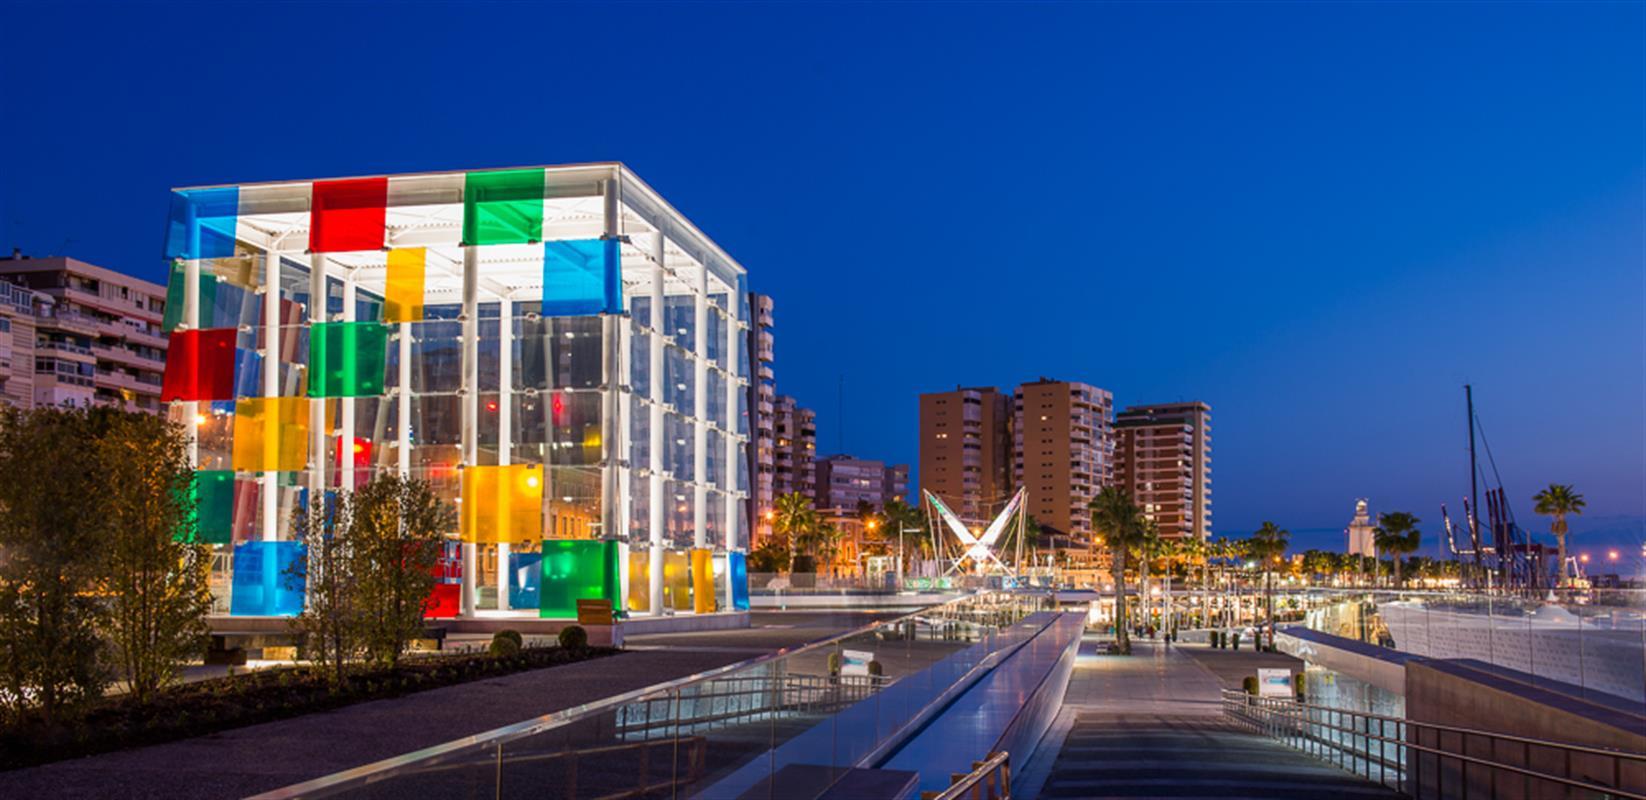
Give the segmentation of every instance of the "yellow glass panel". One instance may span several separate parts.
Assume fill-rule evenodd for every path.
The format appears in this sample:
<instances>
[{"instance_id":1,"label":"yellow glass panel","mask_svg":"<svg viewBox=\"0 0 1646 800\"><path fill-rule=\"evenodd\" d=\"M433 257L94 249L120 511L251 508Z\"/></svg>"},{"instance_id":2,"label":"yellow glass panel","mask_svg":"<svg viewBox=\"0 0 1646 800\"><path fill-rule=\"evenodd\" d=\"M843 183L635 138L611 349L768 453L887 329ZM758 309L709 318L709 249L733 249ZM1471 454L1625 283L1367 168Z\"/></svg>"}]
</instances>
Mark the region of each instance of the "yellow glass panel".
<instances>
[{"instance_id":1,"label":"yellow glass panel","mask_svg":"<svg viewBox=\"0 0 1646 800\"><path fill-rule=\"evenodd\" d=\"M650 563L649 548L644 548L628 552L628 577L629 585L626 600L627 610L635 612L649 612L649 585Z\"/></svg>"},{"instance_id":2,"label":"yellow glass panel","mask_svg":"<svg viewBox=\"0 0 1646 800\"><path fill-rule=\"evenodd\" d=\"M699 613L713 613L716 609L716 598L714 588L712 550L697 548L691 551L691 563L694 612Z\"/></svg>"},{"instance_id":3,"label":"yellow glass panel","mask_svg":"<svg viewBox=\"0 0 1646 800\"><path fill-rule=\"evenodd\" d=\"M542 509L544 486L542 470L539 465L524 464L500 466L469 466L462 469L462 496L460 526L463 541L474 543L505 543L541 539L543 530Z\"/></svg>"},{"instance_id":4,"label":"yellow glass panel","mask_svg":"<svg viewBox=\"0 0 1646 800\"><path fill-rule=\"evenodd\" d=\"M242 398L236 401L232 461L234 470L250 472L283 471L298 471L306 468L308 459L309 399L300 397L278 397L274 398Z\"/></svg>"},{"instance_id":5,"label":"yellow glass panel","mask_svg":"<svg viewBox=\"0 0 1646 800\"><path fill-rule=\"evenodd\" d=\"M690 558L685 551L666 551L664 555L664 580L665 602L673 609L679 611L687 611L693 608L690 596L691 575Z\"/></svg>"},{"instance_id":6,"label":"yellow glass panel","mask_svg":"<svg viewBox=\"0 0 1646 800\"><path fill-rule=\"evenodd\" d=\"M387 272L383 311L385 323L422 321L425 293L425 248L400 248L389 250L387 258Z\"/></svg>"}]
</instances>

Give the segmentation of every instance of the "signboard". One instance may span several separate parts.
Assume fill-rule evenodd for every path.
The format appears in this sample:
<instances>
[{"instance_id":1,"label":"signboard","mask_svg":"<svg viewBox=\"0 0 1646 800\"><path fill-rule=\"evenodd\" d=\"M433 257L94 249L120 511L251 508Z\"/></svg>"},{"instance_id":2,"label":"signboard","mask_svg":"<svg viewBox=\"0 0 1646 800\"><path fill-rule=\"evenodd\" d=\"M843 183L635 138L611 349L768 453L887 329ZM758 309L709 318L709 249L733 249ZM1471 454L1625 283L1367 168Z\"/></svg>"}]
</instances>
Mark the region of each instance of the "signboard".
<instances>
[{"instance_id":1,"label":"signboard","mask_svg":"<svg viewBox=\"0 0 1646 800\"><path fill-rule=\"evenodd\" d=\"M841 665L840 674L844 676L856 675L865 676L869 675L869 662L874 660L874 652L844 649L841 652Z\"/></svg>"},{"instance_id":2,"label":"signboard","mask_svg":"<svg viewBox=\"0 0 1646 800\"><path fill-rule=\"evenodd\" d=\"M1293 689L1290 669L1284 668L1259 668L1258 673L1259 696L1289 698L1293 696Z\"/></svg>"}]
</instances>

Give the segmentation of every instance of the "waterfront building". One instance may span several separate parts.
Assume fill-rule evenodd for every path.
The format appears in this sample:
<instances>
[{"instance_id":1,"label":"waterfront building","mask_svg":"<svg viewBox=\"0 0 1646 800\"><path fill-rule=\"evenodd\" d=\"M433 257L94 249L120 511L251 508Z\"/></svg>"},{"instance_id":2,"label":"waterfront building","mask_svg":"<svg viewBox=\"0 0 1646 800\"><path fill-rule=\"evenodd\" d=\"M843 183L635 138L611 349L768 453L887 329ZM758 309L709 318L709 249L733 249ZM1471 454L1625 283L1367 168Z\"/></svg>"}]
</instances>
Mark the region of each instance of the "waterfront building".
<instances>
[{"instance_id":1,"label":"waterfront building","mask_svg":"<svg viewBox=\"0 0 1646 800\"><path fill-rule=\"evenodd\" d=\"M623 164L600 164L201 187L174 191L165 247L170 272L165 326L171 342L160 396L191 432L191 454L198 466L199 536L218 550L220 598L234 615L290 615L302 608L302 589L280 575L300 555L291 524L306 502L388 471L425 480L459 513L429 615L574 617L578 599L604 599L635 615L746 608L748 380L746 271Z\"/></svg>"},{"instance_id":2,"label":"waterfront building","mask_svg":"<svg viewBox=\"0 0 1646 800\"><path fill-rule=\"evenodd\" d=\"M1155 522L1162 536L1207 539L1211 534L1211 433L1209 404L1197 401L1151 405L1130 406L1115 415L1117 484L1126 489L1145 516Z\"/></svg>"},{"instance_id":3,"label":"waterfront building","mask_svg":"<svg viewBox=\"0 0 1646 800\"><path fill-rule=\"evenodd\" d=\"M774 451L773 492L774 498L793 493L798 493L817 503L817 492L814 463L816 456L816 416L814 411L800 406L792 396L778 395L774 405Z\"/></svg>"},{"instance_id":4,"label":"waterfront building","mask_svg":"<svg viewBox=\"0 0 1646 800\"><path fill-rule=\"evenodd\" d=\"M887 465L881 460L861 459L841 454L816 460L816 503L819 508L852 512L864 504L876 511L883 510L887 502L894 498L906 499L908 472L908 465Z\"/></svg>"},{"instance_id":5,"label":"waterfront building","mask_svg":"<svg viewBox=\"0 0 1646 800\"><path fill-rule=\"evenodd\" d=\"M6 404L26 408L40 406L114 406L155 413L161 412L161 381L167 342L162 330L166 308L164 287L69 257L33 258L15 251L10 258L0 258L0 396Z\"/></svg>"},{"instance_id":6,"label":"waterfront building","mask_svg":"<svg viewBox=\"0 0 1646 800\"><path fill-rule=\"evenodd\" d=\"M1004 507L1014 489L1011 426L1011 397L992 387L957 387L954 391L922 394L919 399L919 474L922 490L936 495L968 525L985 525Z\"/></svg>"},{"instance_id":7,"label":"waterfront building","mask_svg":"<svg viewBox=\"0 0 1646 800\"><path fill-rule=\"evenodd\" d=\"M1101 488L1114 482L1113 400L1110 392L1079 382L1056 381L1043 377L1037 381L1021 385L1015 390L1012 432L1014 484L1028 490L1028 511L1042 527L1081 537L1091 536L1090 502Z\"/></svg>"},{"instance_id":8,"label":"waterfront building","mask_svg":"<svg viewBox=\"0 0 1646 800\"><path fill-rule=\"evenodd\" d=\"M1346 554L1376 558L1377 553L1375 538L1376 525L1369 514L1367 499L1361 498L1356 501L1354 515L1346 531Z\"/></svg>"},{"instance_id":9,"label":"waterfront building","mask_svg":"<svg viewBox=\"0 0 1646 800\"><path fill-rule=\"evenodd\" d=\"M758 547L763 538L771 534L771 523L767 514L773 507L775 499L776 438L775 419L776 394L774 366L774 301L769 295L749 293L751 315L748 346L753 374L750 381L748 404L751 419L749 457L749 473L751 477L752 547Z\"/></svg>"}]
</instances>

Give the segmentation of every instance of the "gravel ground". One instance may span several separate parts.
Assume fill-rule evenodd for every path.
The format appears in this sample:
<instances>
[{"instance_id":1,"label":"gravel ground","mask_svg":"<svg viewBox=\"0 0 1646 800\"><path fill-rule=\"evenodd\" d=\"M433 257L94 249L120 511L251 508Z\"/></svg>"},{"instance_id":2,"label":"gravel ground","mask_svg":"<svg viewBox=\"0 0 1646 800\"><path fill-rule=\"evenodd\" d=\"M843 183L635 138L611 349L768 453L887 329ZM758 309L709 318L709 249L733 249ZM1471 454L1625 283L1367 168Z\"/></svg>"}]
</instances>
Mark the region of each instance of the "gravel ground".
<instances>
[{"instance_id":1,"label":"gravel ground","mask_svg":"<svg viewBox=\"0 0 1646 800\"><path fill-rule=\"evenodd\" d=\"M243 797L499 727L536 716L819 639L895 614L840 613L755 614L751 629L692 634L661 634L630 638L631 652L603 659L489 679L181 741L62 762L0 774L0 797L164 798L170 800Z\"/></svg>"}]
</instances>

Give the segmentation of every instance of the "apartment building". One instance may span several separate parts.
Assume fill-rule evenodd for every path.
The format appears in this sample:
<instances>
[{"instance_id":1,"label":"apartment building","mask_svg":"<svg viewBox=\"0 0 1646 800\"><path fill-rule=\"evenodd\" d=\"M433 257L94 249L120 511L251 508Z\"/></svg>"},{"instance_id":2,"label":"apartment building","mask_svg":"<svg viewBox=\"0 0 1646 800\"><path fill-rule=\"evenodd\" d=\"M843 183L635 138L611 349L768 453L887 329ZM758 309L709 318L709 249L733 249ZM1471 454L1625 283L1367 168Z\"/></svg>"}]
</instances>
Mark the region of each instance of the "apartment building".
<instances>
[{"instance_id":1,"label":"apartment building","mask_svg":"<svg viewBox=\"0 0 1646 800\"><path fill-rule=\"evenodd\" d=\"M1211 533L1211 479L1210 406L1202 401L1132 406L1116 415L1118 484L1126 489L1145 516L1154 520L1162 536L1206 539Z\"/></svg>"},{"instance_id":2,"label":"apartment building","mask_svg":"<svg viewBox=\"0 0 1646 800\"><path fill-rule=\"evenodd\" d=\"M753 546L772 531L765 513L773 507L775 496L775 468L776 451L775 408L776 398L774 364L774 302L770 296L751 292L749 296L751 323L749 327L747 350L750 354L753 376L748 386L750 417L750 446L748 450L751 499Z\"/></svg>"},{"instance_id":3,"label":"apartment building","mask_svg":"<svg viewBox=\"0 0 1646 800\"><path fill-rule=\"evenodd\" d=\"M1028 488L1028 511L1042 527L1081 538L1091 534L1090 503L1100 489L1115 481L1114 460L1113 400L1110 392L1079 382L1056 381L1043 377L1037 381L1021 385L1014 391L1012 432L1014 485Z\"/></svg>"},{"instance_id":4,"label":"apartment building","mask_svg":"<svg viewBox=\"0 0 1646 800\"><path fill-rule=\"evenodd\" d=\"M167 340L162 330L167 288L68 257L31 258L16 251L0 261L0 370L5 373L0 394L8 404L29 407L52 405L111 405L158 413Z\"/></svg>"},{"instance_id":5,"label":"apartment building","mask_svg":"<svg viewBox=\"0 0 1646 800\"><path fill-rule=\"evenodd\" d=\"M953 391L923 394L919 397L919 473L922 491L930 491L970 524L986 524L1004 505L1012 492L1011 397L992 387L958 387Z\"/></svg>"},{"instance_id":6,"label":"apartment building","mask_svg":"<svg viewBox=\"0 0 1646 800\"><path fill-rule=\"evenodd\" d=\"M816 456L816 417L814 411L799 406L792 396L777 395L774 404L773 427L774 434L773 449L773 496L777 497L796 492L816 501L816 476L814 464Z\"/></svg>"},{"instance_id":7,"label":"apartment building","mask_svg":"<svg viewBox=\"0 0 1646 800\"><path fill-rule=\"evenodd\" d=\"M908 465L888 465L879 460L862 459L840 453L816 461L816 505L820 508L853 512L862 502L877 511L884 509L886 503L893 498L907 498Z\"/></svg>"}]
</instances>

